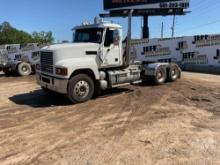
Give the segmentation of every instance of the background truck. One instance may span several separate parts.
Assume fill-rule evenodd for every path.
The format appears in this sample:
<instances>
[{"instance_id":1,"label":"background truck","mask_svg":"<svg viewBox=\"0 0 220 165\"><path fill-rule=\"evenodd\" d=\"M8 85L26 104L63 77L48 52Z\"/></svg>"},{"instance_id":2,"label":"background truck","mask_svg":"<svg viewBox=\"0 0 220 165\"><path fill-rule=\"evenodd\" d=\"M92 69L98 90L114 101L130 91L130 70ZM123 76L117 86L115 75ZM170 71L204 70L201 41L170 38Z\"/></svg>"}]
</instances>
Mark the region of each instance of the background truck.
<instances>
[{"instance_id":1,"label":"background truck","mask_svg":"<svg viewBox=\"0 0 220 165\"><path fill-rule=\"evenodd\" d=\"M39 52L40 48L39 44L35 43L24 44L20 44L2 45L0 47L0 70L4 70L3 71L6 75L10 75L13 73L17 73L21 76L27 76L35 72L35 66L38 61L39 63Z\"/></svg>"},{"instance_id":2,"label":"background truck","mask_svg":"<svg viewBox=\"0 0 220 165\"><path fill-rule=\"evenodd\" d=\"M142 39L132 40L131 47L131 55L133 59L140 61L168 62L175 62L180 66L182 70L200 72L220 74L220 37L219 33L214 35L202 35L188 36L169 38Z\"/></svg>"},{"instance_id":3,"label":"background truck","mask_svg":"<svg viewBox=\"0 0 220 165\"><path fill-rule=\"evenodd\" d=\"M131 29L132 11L130 11L128 21L128 34L125 40L123 42L122 29L120 25L102 21L101 19L95 19L94 24L83 23L85 24L74 28L75 34L74 43L53 45L43 48L40 52L40 63L36 65L37 79L38 84L46 91L53 91L67 95L70 101L77 103L84 102L92 98L94 94L98 94L102 90L117 87L128 83L131 84L145 80L152 80L157 84L162 84L168 81L176 81L181 75L181 69L174 63L160 63L148 61L136 61L135 59L131 59ZM138 56L142 56L141 54L137 54Z\"/></svg>"}]
</instances>

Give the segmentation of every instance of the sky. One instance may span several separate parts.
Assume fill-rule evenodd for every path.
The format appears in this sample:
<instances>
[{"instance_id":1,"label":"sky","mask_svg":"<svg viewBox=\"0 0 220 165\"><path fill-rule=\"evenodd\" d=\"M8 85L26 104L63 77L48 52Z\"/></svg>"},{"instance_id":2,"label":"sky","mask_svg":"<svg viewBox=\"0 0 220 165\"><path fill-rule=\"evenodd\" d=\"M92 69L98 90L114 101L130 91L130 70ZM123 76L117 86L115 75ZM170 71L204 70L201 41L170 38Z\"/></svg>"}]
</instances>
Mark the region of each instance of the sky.
<instances>
[{"instance_id":1,"label":"sky","mask_svg":"<svg viewBox=\"0 0 220 165\"><path fill-rule=\"evenodd\" d=\"M23 30L31 33L35 31L52 31L56 42L64 40L72 41L72 33L71 29L75 26L80 24L85 21L93 21L95 16L99 16L99 13L103 13L103 4L102 0L0 0L1 9L0 10L0 23L7 21L13 26L20 30ZM220 33L220 16L219 12L220 4L220 0L191 0L189 9L190 13L184 16L176 16L176 23L175 36L183 36L205 34L213 34ZM171 37L171 29L173 18L171 15L166 17L150 17L149 21L150 27L150 37L153 38L160 37L161 33L161 24L164 23L164 37ZM141 17L133 18L133 33L132 31L133 38L140 38L141 34ZM124 33L127 31L127 19L123 18L113 18L112 21L118 23L124 27Z\"/></svg>"}]
</instances>

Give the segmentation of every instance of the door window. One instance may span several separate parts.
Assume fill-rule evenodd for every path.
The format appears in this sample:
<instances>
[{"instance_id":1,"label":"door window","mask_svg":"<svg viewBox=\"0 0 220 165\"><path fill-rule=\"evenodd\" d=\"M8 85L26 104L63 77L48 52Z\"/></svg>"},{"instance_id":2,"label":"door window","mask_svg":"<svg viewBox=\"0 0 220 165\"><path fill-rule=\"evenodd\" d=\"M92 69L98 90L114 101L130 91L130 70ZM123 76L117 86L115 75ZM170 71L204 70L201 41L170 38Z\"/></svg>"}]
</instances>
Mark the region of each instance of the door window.
<instances>
[{"instance_id":1,"label":"door window","mask_svg":"<svg viewBox=\"0 0 220 165\"><path fill-rule=\"evenodd\" d=\"M114 39L114 30L111 30L107 29L106 34L106 36L104 46L106 47L110 47L111 45L112 43L113 45Z\"/></svg>"}]
</instances>

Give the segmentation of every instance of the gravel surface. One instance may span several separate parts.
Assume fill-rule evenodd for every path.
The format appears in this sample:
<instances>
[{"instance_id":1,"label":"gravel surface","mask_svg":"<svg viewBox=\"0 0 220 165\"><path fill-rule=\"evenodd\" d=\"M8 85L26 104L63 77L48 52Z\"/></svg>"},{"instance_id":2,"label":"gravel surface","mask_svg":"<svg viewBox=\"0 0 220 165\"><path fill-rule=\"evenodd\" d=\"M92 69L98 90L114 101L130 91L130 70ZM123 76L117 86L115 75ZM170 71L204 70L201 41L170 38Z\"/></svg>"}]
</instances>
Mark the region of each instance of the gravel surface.
<instances>
[{"instance_id":1,"label":"gravel surface","mask_svg":"<svg viewBox=\"0 0 220 165\"><path fill-rule=\"evenodd\" d=\"M23 165L27 164L38 165L51 164L60 165L101 165L105 164L120 165L188 165L220 165L220 76L204 74L188 73L185 72L182 79L174 83L170 83L160 86L145 86L141 85L131 86L110 90L102 94L102 96L85 103L76 105L72 105L64 96L56 95L49 95L43 92L40 87L36 85L34 76L26 77L6 77L0 74L0 165Z\"/></svg>"}]
</instances>

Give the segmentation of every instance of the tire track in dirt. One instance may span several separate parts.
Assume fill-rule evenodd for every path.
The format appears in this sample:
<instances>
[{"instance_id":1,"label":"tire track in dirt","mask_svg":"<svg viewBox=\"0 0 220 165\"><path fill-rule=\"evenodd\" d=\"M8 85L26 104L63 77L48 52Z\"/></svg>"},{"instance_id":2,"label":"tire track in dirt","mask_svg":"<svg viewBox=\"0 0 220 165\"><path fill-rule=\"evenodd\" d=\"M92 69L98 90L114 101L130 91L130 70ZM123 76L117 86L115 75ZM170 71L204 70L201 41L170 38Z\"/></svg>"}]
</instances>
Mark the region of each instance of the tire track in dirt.
<instances>
[{"instance_id":1,"label":"tire track in dirt","mask_svg":"<svg viewBox=\"0 0 220 165\"><path fill-rule=\"evenodd\" d=\"M137 89L136 88L135 92L129 94L126 99L125 103L126 107L129 107L129 114L123 118L126 118L121 125L122 125L120 129L116 131L118 133L110 140L108 140L107 145L110 146L114 146L116 147L112 147L110 151L108 150L100 155L98 159L102 161L101 162L110 162L114 162L114 161L121 152L123 152L123 149L120 150L119 148L120 144L123 144L123 141L127 138L126 133L130 130L131 130L135 133L134 134L143 128L139 127L141 120L139 120L137 119L142 117L140 116L144 116L149 111L146 111L147 106L143 106L138 102L147 99L145 98L140 100L141 92L141 90ZM160 102L163 102L170 96L166 95L166 97L162 98ZM149 107L153 104L155 103L153 102L150 103L152 104L148 104ZM131 104L131 100L138 100L136 102L132 101L132 103ZM117 120L115 121L114 119L114 123L117 123ZM116 118L119 119L119 116ZM123 105L122 108L124 108ZM108 155L108 157L105 156Z\"/></svg>"},{"instance_id":2,"label":"tire track in dirt","mask_svg":"<svg viewBox=\"0 0 220 165\"><path fill-rule=\"evenodd\" d=\"M51 97L40 91L29 94L28 93L39 87L35 85L33 78L28 85L23 83L22 89L5 92L6 97L2 96L3 102L0 107L5 107L0 110L0 164L84 164L129 164L133 161L138 164L149 163L159 164L165 160L176 163L177 158L185 160L186 152L188 152L186 145L192 145L183 141L199 139L204 143L207 142L203 137L205 136L211 140L213 139L217 141L219 133L218 99L220 90L214 89L220 85L215 85L211 87L199 81L189 81L186 77L182 81L157 87L129 86L127 91L120 90L114 94L107 94L102 97L95 99L83 104L75 105L71 105L66 102L62 103L64 99L54 98L51 102ZM204 158L208 153L202 148L196 148L199 143L192 140L194 149L191 153L198 157L201 152ZM209 108L207 102L203 102L202 97L209 94L211 103L216 105ZM201 103L190 100L193 95L201 95ZM209 118L206 111L212 112L212 108L214 116ZM207 148L210 153L213 153L214 148ZM13 99L5 102L10 94ZM12 85L4 83L0 90L4 90L3 86ZM213 159L218 160L216 156L212 156ZM19 92L18 96L12 97ZM193 138L188 135L193 134ZM149 138L151 134L153 138Z\"/></svg>"},{"instance_id":3,"label":"tire track in dirt","mask_svg":"<svg viewBox=\"0 0 220 165\"><path fill-rule=\"evenodd\" d=\"M78 110L70 111L67 113L66 114L66 110L70 109L72 109L73 108L69 108L65 109L65 111L61 111L64 112L58 115L56 114L52 116L51 115L49 119L48 116L48 114L42 114L41 116L31 120L31 123L22 122L22 125L18 126L0 132L6 134L8 133L6 132L10 132L15 136L10 136L10 139L8 139L5 141L2 142L4 143L8 142L6 141L16 140L16 137L26 136L24 135L29 133L24 131L26 130L26 127L28 124L28 128L32 126L38 125L44 122L51 122L58 123L66 119L70 116L77 116L79 113L81 117L77 120L73 122L77 123L81 120L80 124L81 128L84 124L85 126L83 127L88 127L88 125L92 122L94 122L96 118L91 118L91 120L86 122L82 122L86 115L87 116L94 116L94 111L99 105L94 102L94 103L89 102L81 105L79 105L80 109L80 113L76 111ZM28 113L31 113L32 116L34 116L34 114L38 114L38 112L34 112L30 111L21 115L24 116L28 116ZM93 109L88 111L88 106L85 104L90 104L90 105L92 108ZM23 135L20 135L20 133L13 132L16 131L21 132L25 132L24 133ZM111 101L112 100L106 99L105 100L103 103ZM80 132L77 132L77 135L81 137ZM53 108L48 108L44 110L47 111ZM79 126L73 123L76 127L80 127ZM82 132L81 130L81 134L86 132ZM30 121L30 119L27 120ZM43 131L42 129L41 132Z\"/></svg>"},{"instance_id":4,"label":"tire track in dirt","mask_svg":"<svg viewBox=\"0 0 220 165\"><path fill-rule=\"evenodd\" d=\"M85 140L87 140L85 139L89 137L93 135L87 135L85 136L84 134L83 139ZM77 131L77 136L81 137L82 138L81 136L83 136L78 132ZM104 101L107 102L109 102L109 100ZM86 134L88 134L87 132ZM91 104L91 103L90 102L90 104ZM92 113L92 112L91 111L91 113ZM89 114L88 113L88 115L89 115ZM94 123L94 120L93 121ZM81 124L81 126L82 126L82 125ZM76 125L76 127L77 127L77 126ZM85 135L85 132L84 133ZM82 139L81 138L81 140L82 140Z\"/></svg>"}]
</instances>

